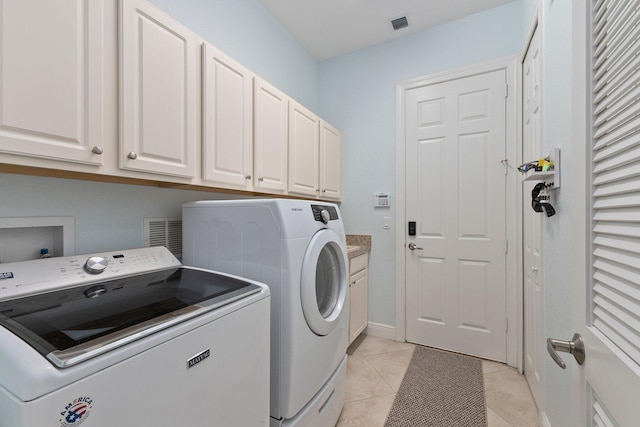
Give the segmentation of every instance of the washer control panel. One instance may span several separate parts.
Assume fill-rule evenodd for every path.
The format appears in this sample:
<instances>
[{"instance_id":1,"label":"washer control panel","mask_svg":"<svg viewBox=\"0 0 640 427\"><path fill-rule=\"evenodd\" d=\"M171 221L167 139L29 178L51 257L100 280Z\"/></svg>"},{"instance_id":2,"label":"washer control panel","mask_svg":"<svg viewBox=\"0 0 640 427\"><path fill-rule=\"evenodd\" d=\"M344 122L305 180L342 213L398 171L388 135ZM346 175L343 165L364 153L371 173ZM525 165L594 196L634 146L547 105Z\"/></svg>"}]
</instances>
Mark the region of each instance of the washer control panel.
<instances>
[{"instance_id":1,"label":"washer control panel","mask_svg":"<svg viewBox=\"0 0 640 427\"><path fill-rule=\"evenodd\" d=\"M43 293L62 288L76 286L154 271L180 267L181 263L164 247L153 247L74 256L40 259L28 261L0 264L0 300L7 300L31 294Z\"/></svg>"}]
</instances>

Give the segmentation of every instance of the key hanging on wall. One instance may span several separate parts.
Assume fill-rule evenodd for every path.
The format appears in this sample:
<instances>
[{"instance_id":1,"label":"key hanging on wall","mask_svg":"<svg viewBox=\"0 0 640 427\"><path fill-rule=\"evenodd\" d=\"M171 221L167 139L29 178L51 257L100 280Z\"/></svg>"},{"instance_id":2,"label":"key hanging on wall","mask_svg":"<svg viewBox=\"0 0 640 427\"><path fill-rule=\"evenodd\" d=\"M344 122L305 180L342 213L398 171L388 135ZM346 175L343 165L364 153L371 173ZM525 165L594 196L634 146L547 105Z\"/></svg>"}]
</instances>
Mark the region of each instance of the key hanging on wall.
<instances>
[{"instance_id":1,"label":"key hanging on wall","mask_svg":"<svg viewBox=\"0 0 640 427\"><path fill-rule=\"evenodd\" d=\"M532 207L534 211L538 212L542 212L544 211L547 217L554 216L556 212L550 202L550 197L547 189L551 186L541 182L535 185L532 191Z\"/></svg>"}]
</instances>

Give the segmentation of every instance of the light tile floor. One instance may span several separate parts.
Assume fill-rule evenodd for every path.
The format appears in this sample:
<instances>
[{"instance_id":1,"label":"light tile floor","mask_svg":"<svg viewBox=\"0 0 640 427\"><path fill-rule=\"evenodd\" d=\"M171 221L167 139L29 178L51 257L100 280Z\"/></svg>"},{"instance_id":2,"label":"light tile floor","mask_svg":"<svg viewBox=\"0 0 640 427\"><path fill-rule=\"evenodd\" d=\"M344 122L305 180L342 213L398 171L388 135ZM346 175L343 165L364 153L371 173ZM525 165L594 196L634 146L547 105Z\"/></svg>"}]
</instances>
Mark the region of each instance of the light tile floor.
<instances>
[{"instance_id":1,"label":"light tile floor","mask_svg":"<svg viewBox=\"0 0 640 427\"><path fill-rule=\"evenodd\" d=\"M415 345L408 343L401 343L362 334L348 349L346 404L336 427L356 426L369 427L383 426L412 355ZM514 369L504 364L483 360L483 367L487 408L488 427L538 427L538 411L530 392L525 378Z\"/></svg>"}]
</instances>

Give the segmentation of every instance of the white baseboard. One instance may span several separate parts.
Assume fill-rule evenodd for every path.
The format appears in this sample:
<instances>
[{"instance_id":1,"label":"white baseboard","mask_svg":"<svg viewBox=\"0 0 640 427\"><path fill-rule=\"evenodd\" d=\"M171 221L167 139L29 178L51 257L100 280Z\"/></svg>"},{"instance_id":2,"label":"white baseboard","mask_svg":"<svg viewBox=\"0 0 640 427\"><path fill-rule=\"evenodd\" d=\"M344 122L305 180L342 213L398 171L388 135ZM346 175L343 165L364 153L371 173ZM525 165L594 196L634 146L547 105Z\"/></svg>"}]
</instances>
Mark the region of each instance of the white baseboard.
<instances>
[{"instance_id":1,"label":"white baseboard","mask_svg":"<svg viewBox=\"0 0 640 427\"><path fill-rule=\"evenodd\" d=\"M364 331L365 334L377 337L391 340L395 340L395 327L393 326L372 322L369 322L367 327Z\"/></svg>"},{"instance_id":2,"label":"white baseboard","mask_svg":"<svg viewBox=\"0 0 640 427\"><path fill-rule=\"evenodd\" d=\"M541 427L551 427L551 425L547 417L545 412L542 412L540 417Z\"/></svg>"}]
</instances>

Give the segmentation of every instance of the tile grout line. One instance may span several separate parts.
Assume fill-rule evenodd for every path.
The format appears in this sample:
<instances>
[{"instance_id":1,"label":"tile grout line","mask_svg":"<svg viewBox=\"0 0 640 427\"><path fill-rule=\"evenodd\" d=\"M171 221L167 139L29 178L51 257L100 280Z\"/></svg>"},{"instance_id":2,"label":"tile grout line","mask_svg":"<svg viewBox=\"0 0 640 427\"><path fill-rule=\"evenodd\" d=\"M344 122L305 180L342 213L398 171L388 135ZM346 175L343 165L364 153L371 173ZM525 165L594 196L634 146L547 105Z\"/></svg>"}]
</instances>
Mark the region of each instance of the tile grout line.
<instances>
[{"instance_id":1,"label":"tile grout line","mask_svg":"<svg viewBox=\"0 0 640 427\"><path fill-rule=\"evenodd\" d=\"M374 370L379 377L393 390L394 390L394 395L398 391L394 386L387 381L381 373L365 356L365 358L370 365ZM397 353L402 352L410 350L408 349L406 350L401 350L382 353L376 354L378 355L394 353ZM406 375L406 371L410 362L411 358L405 367L403 375L402 376L404 380L404 375ZM411 349L412 351L412 357L413 355L413 350L415 349ZM403 380L401 380L400 385L402 381ZM372 355L375 356L377 355ZM399 384L398 387L399 389Z\"/></svg>"}]
</instances>

